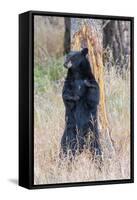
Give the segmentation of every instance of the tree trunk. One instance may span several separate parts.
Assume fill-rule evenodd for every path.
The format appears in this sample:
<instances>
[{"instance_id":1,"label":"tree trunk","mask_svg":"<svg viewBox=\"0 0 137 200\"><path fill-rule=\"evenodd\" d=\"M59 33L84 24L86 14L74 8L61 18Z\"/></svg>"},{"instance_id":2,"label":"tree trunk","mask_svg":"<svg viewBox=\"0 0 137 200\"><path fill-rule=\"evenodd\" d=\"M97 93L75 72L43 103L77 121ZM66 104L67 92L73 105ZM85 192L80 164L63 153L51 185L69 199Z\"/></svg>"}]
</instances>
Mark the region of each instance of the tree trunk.
<instances>
[{"instance_id":1,"label":"tree trunk","mask_svg":"<svg viewBox=\"0 0 137 200\"><path fill-rule=\"evenodd\" d=\"M99 85L100 89L100 95L99 114L99 122L101 129L101 133L105 133L105 137L107 142L107 145L110 152L114 151L112 139L111 137L109 124L106 110L105 91L104 85L103 58L103 51L101 39L99 36L99 34L94 26L89 26L85 24L80 28L80 30L73 35L72 42L71 46L73 50L79 50L84 47L87 47L89 51L89 59L91 66L93 75L94 73L95 78Z\"/></svg>"},{"instance_id":2,"label":"tree trunk","mask_svg":"<svg viewBox=\"0 0 137 200\"><path fill-rule=\"evenodd\" d=\"M111 49L112 53L112 57L110 58L110 56L108 52L106 51L108 53L107 58L108 59L113 59L113 61L112 60L109 62L113 62L113 65L115 65L118 69L118 66L121 70L121 72L123 68L127 69L129 65L130 47L130 22L125 21L111 20L104 20L103 23L103 45L104 49ZM104 59L104 64L106 64L105 61ZM107 61L107 63L109 63L108 60ZM106 23L107 22L109 23Z\"/></svg>"},{"instance_id":3,"label":"tree trunk","mask_svg":"<svg viewBox=\"0 0 137 200\"><path fill-rule=\"evenodd\" d=\"M70 50L70 49L71 37L70 39L71 35L70 33L71 23L70 18L65 17L64 20L65 29L64 38L64 54L67 54Z\"/></svg>"}]
</instances>

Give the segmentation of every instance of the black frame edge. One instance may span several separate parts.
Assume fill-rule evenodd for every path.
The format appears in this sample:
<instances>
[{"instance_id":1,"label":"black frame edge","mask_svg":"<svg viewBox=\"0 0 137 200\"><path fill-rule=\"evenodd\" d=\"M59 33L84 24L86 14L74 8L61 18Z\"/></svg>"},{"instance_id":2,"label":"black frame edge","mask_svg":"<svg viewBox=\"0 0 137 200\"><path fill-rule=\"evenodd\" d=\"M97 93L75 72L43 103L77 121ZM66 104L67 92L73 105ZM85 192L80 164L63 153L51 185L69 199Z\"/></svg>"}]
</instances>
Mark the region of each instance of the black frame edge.
<instances>
[{"instance_id":1,"label":"black frame edge","mask_svg":"<svg viewBox=\"0 0 137 200\"><path fill-rule=\"evenodd\" d=\"M19 16L19 185L28 188L30 187L30 179L29 177L30 173L29 168L30 170L29 164L30 156L29 151L30 147L29 142L29 134L30 136L29 127L29 55L29 12L25 12L27 13L21 14Z\"/></svg>"},{"instance_id":2,"label":"black frame edge","mask_svg":"<svg viewBox=\"0 0 137 200\"><path fill-rule=\"evenodd\" d=\"M24 116L27 116L23 120L27 118L29 123L28 124L26 132L24 126L22 131L21 128L23 123L20 117L19 124L19 147L21 143L21 147L19 149L19 157L23 155L26 159L25 163L28 167L27 171L26 168L23 171L21 166L23 162L21 158L19 160L19 185L29 189L36 189L68 187L99 185L117 184L130 183L134 183L134 17L117 16L101 15L84 14L72 13L49 12L41 11L27 11L27 12L20 14L19 17L20 18L26 17L28 21L28 25L22 25L22 29L27 27L27 36L21 36L20 25L19 26L19 51L20 49L19 58L20 61L19 64L20 71L23 65L21 62L21 57L24 56L26 64L25 67L27 74L28 79L25 87L26 89L25 95L27 104L29 109L21 109L21 102L22 102L21 97L24 96L20 91L19 96L19 103L20 101L19 108L20 111L19 118L21 114L21 110L23 110ZM131 100L131 158L131 170L130 179L110 180L87 182L64 183L52 184L34 185L34 156L34 143L33 122L34 112L33 108L34 98L34 84L33 80L34 70L33 72L34 62L33 48L34 46L33 42L34 37L34 33L33 29L34 29L33 19L34 15L46 15L67 17L75 17L86 18L86 17L98 19L106 19L104 18L115 20L127 20L131 21L131 65L132 66L131 73L131 89L130 87L132 97ZM26 73L22 74L19 72L19 79L23 79L19 81L19 86L20 84L19 91L23 86L24 82L23 77ZM26 38L27 40L25 47L26 51L21 50L21 40ZM22 137L26 138L22 142ZM26 177L23 180L22 176ZM24 108L25 108L26 104L25 102ZM27 144L24 143L26 140ZM28 157L26 154L27 151Z\"/></svg>"},{"instance_id":3,"label":"black frame edge","mask_svg":"<svg viewBox=\"0 0 137 200\"><path fill-rule=\"evenodd\" d=\"M61 12L45 11L30 10L24 13L29 13L33 15L43 15L47 16L45 15L49 16L47 15L51 16L66 17L86 18L87 16L87 18L102 19L121 20L132 20L135 18L132 16L125 16L109 15L105 15L93 14L77 13L71 13Z\"/></svg>"},{"instance_id":4,"label":"black frame edge","mask_svg":"<svg viewBox=\"0 0 137 200\"><path fill-rule=\"evenodd\" d=\"M130 91L131 95L130 93L131 98L130 103L130 121L131 119L130 128L131 132L130 145L130 166L131 164L130 171L131 169L130 174L130 176L133 182L134 182L134 18L132 18L131 21L131 34L130 38L131 52L131 60L130 77Z\"/></svg>"}]
</instances>

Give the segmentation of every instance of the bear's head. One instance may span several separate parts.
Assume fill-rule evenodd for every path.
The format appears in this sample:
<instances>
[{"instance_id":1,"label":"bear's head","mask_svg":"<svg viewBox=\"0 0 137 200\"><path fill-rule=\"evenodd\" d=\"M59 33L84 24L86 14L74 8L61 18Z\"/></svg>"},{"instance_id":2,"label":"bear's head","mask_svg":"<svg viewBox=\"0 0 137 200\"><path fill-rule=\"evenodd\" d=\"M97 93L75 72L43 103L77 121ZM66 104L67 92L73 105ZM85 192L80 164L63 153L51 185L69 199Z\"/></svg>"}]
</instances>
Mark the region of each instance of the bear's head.
<instances>
[{"instance_id":1,"label":"bear's head","mask_svg":"<svg viewBox=\"0 0 137 200\"><path fill-rule=\"evenodd\" d=\"M80 51L72 51L67 55L64 63L64 67L66 67L68 69L72 68L75 69L80 66L82 62L86 59L87 59L86 56L88 54L88 50L89 49L85 48Z\"/></svg>"},{"instance_id":2,"label":"bear's head","mask_svg":"<svg viewBox=\"0 0 137 200\"><path fill-rule=\"evenodd\" d=\"M68 69L69 74L76 76L79 80L79 78L84 78L90 75L91 74L91 70L89 62L87 58L88 50L88 48L85 48L80 51L72 51L67 55L64 63L64 67Z\"/></svg>"}]
</instances>

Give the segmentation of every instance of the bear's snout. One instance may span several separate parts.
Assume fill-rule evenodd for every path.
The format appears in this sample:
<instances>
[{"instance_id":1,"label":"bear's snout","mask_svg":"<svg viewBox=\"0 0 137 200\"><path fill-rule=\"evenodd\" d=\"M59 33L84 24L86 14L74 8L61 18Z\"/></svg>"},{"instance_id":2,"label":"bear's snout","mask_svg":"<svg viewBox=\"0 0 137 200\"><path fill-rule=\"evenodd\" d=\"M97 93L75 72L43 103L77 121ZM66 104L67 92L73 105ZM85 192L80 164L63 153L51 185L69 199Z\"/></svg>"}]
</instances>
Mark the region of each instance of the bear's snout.
<instances>
[{"instance_id":1,"label":"bear's snout","mask_svg":"<svg viewBox=\"0 0 137 200\"><path fill-rule=\"evenodd\" d=\"M64 63L64 67L68 69L72 67L72 63L73 62L69 61Z\"/></svg>"}]
</instances>

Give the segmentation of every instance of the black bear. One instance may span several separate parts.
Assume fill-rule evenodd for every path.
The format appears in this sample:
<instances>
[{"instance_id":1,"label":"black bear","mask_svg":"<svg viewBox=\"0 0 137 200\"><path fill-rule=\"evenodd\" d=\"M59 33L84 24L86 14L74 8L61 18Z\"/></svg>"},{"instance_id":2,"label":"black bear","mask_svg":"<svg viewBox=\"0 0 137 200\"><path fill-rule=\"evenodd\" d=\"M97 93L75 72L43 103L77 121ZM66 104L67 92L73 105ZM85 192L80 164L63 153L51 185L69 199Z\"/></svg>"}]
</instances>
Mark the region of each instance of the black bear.
<instances>
[{"instance_id":1,"label":"black bear","mask_svg":"<svg viewBox=\"0 0 137 200\"><path fill-rule=\"evenodd\" d=\"M86 139L87 135L92 135L92 140L90 144L90 150L97 155L101 155L101 150L99 140L99 135L97 119L97 107L99 103L99 87L91 71L90 64L86 56L88 54L88 50L89 49L85 48L81 51L76 51L70 52L67 56L65 60L64 67L68 69L67 77L66 77L63 88L62 95L65 107L65 128L64 133L61 140L61 148L64 156L66 156L70 151L73 156L75 156L76 152L82 152L86 143Z\"/></svg>"}]
</instances>

